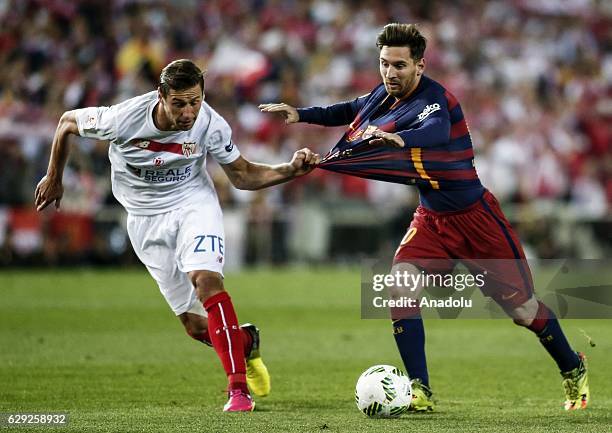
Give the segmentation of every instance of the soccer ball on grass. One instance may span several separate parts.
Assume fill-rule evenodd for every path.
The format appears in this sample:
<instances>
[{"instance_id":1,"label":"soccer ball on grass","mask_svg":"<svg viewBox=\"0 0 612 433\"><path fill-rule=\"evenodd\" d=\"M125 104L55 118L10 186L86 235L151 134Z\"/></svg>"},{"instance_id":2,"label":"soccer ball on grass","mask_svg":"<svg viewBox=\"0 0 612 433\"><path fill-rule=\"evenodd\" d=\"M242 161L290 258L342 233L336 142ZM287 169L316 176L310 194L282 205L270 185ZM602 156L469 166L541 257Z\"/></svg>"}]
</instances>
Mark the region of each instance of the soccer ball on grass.
<instances>
[{"instance_id":1,"label":"soccer ball on grass","mask_svg":"<svg viewBox=\"0 0 612 433\"><path fill-rule=\"evenodd\" d=\"M367 417L398 417L408 409L412 398L412 394L410 380L408 376L396 367L385 365L376 365L369 368L361 374L356 384L355 395L357 406Z\"/></svg>"}]
</instances>

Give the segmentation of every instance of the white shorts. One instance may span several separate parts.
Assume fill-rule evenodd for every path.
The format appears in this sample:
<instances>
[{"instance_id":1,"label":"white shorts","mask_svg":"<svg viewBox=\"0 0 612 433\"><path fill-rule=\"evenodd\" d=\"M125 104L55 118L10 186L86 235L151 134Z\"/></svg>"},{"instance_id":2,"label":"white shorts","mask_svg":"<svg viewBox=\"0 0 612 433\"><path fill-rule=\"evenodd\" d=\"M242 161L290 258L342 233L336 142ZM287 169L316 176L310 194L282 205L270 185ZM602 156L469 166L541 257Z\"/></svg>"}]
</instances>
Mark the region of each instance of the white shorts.
<instances>
[{"instance_id":1,"label":"white shorts","mask_svg":"<svg viewBox=\"0 0 612 433\"><path fill-rule=\"evenodd\" d=\"M135 252L157 283L163 296L177 316L188 311L206 316L205 312L201 304L197 299L195 290L187 273L191 271L200 270L216 272L223 276L224 252L224 233L222 213L218 203L218 202L193 205L158 215L128 215L127 228L130 240Z\"/></svg>"}]
</instances>

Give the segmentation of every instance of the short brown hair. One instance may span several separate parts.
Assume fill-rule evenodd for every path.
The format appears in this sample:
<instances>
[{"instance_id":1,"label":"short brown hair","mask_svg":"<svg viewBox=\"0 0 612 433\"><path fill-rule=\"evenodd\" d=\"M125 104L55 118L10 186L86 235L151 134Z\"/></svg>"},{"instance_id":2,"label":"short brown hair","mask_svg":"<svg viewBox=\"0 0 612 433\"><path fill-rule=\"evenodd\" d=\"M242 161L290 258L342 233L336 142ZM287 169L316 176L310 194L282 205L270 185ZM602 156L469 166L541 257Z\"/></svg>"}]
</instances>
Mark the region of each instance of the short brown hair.
<instances>
[{"instance_id":1,"label":"short brown hair","mask_svg":"<svg viewBox=\"0 0 612 433\"><path fill-rule=\"evenodd\" d=\"M202 90L204 90L204 74L200 68L192 61L188 59L180 59L171 62L162 70L158 86L163 97L167 96L170 90L186 90L199 84Z\"/></svg>"},{"instance_id":2,"label":"short brown hair","mask_svg":"<svg viewBox=\"0 0 612 433\"><path fill-rule=\"evenodd\" d=\"M376 45L380 50L384 46L392 46L390 47L405 46L410 48L411 56L414 60L419 60L423 58L427 42L426 39L419 31L416 24L411 24L391 23L386 25L378 35Z\"/></svg>"}]
</instances>

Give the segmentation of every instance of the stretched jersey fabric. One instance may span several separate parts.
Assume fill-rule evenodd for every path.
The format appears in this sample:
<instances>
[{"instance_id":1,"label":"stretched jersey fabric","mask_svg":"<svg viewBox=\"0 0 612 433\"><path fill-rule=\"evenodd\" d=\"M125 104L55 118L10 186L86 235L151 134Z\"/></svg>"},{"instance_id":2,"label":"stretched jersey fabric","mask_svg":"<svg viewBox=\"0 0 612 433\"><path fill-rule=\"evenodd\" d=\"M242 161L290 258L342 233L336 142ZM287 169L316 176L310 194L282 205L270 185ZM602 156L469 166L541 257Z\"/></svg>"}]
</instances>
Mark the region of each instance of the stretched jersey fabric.
<instances>
[{"instance_id":1,"label":"stretched jersey fabric","mask_svg":"<svg viewBox=\"0 0 612 433\"><path fill-rule=\"evenodd\" d=\"M153 122L153 111L157 101L157 92L153 91L109 107L92 107L75 110L79 134L84 137L110 141L109 153L113 194L131 215L152 215L164 213L186 205L218 199L212 182L205 169L206 156L209 152L220 164L229 164L241 155L231 139L231 130L226 121L207 104L203 102L193 127L187 131L160 131Z\"/></svg>"},{"instance_id":2,"label":"stretched jersey fabric","mask_svg":"<svg viewBox=\"0 0 612 433\"><path fill-rule=\"evenodd\" d=\"M440 84L424 75L414 92L405 99L397 100L386 92L382 83L370 93L354 100L325 107L313 107L297 109L301 121L328 126L350 125L348 129L337 144L325 157L319 167L331 171L377 180L412 185L418 188L422 205L436 211L454 211L464 209L478 200L485 191L474 168L474 154L470 134L460 106L456 98ZM401 135L406 147L400 149L369 144L376 129Z\"/></svg>"}]
</instances>

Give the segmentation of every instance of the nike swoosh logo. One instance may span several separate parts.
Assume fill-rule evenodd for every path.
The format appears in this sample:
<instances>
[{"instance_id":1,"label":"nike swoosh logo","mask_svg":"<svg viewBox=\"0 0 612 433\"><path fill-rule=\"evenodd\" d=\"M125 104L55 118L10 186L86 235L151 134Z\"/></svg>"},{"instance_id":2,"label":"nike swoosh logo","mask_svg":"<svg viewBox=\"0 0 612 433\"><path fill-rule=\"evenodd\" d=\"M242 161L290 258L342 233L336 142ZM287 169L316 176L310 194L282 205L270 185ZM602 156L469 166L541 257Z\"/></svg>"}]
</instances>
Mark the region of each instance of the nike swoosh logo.
<instances>
[{"instance_id":1,"label":"nike swoosh logo","mask_svg":"<svg viewBox=\"0 0 612 433\"><path fill-rule=\"evenodd\" d=\"M508 300L512 298L519 293L516 290L515 292L508 296L504 295L501 296L502 300Z\"/></svg>"},{"instance_id":2,"label":"nike swoosh logo","mask_svg":"<svg viewBox=\"0 0 612 433\"><path fill-rule=\"evenodd\" d=\"M226 146L224 147L227 152L231 152L233 149L233 143L231 140L230 143Z\"/></svg>"}]
</instances>

